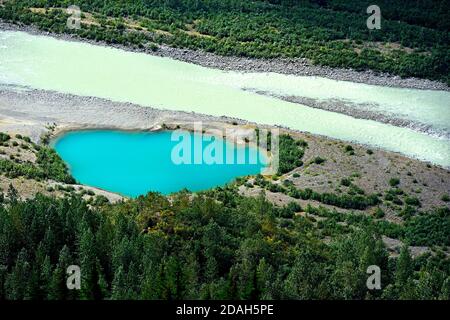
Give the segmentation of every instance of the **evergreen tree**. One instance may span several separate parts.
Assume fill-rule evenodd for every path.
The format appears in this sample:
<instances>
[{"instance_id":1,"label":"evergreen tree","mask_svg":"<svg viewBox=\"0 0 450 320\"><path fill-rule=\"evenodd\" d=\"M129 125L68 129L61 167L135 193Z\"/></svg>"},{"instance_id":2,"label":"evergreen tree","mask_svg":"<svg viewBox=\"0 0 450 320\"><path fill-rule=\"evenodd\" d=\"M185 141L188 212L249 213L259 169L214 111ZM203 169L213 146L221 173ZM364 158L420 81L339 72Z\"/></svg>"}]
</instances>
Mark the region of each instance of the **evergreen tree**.
<instances>
[{"instance_id":1,"label":"evergreen tree","mask_svg":"<svg viewBox=\"0 0 450 320\"><path fill-rule=\"evenodd\" d=\"M26 250L22 249L19 253L15 265L9 274L7 275L5 283L5 290L7 299L12 300L20 300L27 299L31 298L29 294L29 281L31 274L31 269L29 264Z\"/></svg>"},{"instance_id":2,"label":"evergreen tree","mask_svg":"<svg viewBox=\"0 0 450 320\"><path fill-rule=\"evenodd\" d=\"M89 227L85 225L81 232L82 232L80 241L79 246L79 256L81 264L81 288L80 292L81 298L89 300L100 296L98 284L97 265L96 248L95 244L94 237Z\"/></svg>"},{"instance_id":3,"label":"evergreen tree","mask_svg":"<svg viewBox=\"0 0 450 320\"><path fill-rule=\"evenodd\" d=\"M272 267L266 262L265 258L261 258L259 262L256 271L256 282L258 294L259 298L263 300L269 300L274 298L273 286L274 278L274 271Z\"/></svg>"},{"instance_id":4,"label":"evergreen tree","mask_svg":"<svg viewBox=\"0 0 450 320\"><path fill-rule=\"evenodd\" d=\"M67 285L67 277L68 279L67 268L73 263L71 255L67 246L64 246L61 250L59 256L58 262L52 273L51 279L48 292L48 299L53 300L57 300L74 299L76 296L75 290L68 290ZM83 270L81 268L81 274L83 274ZM83 280L81 280L81 284L83 284Z\"/></svg>"}]
</instances>

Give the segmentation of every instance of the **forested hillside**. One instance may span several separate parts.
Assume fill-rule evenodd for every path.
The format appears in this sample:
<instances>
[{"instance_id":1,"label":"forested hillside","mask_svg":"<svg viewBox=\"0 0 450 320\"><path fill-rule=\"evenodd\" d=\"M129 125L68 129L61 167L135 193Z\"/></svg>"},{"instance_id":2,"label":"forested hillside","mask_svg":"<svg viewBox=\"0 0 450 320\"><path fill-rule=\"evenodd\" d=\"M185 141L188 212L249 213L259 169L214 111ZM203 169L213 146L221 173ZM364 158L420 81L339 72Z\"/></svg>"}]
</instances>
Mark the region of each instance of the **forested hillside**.
<instances>
[{"instance_id":1,"label":"forested hillside","mask_svg":"<svg viewBox=\"0 0 450 320\"><path fill-rule=\"evenodd\" d=\"M206 192L193 197L190 193L182 192L169 199L153 193L124 203L91 207L77 195L60 199L38 196L33 200L19 201L13 189L9 190L0 208L0 299L439 299L450 299L450 262L442 252L427 254L413 260L405 246L397 258L389 258L380 236L386 227L377 225L374 221L354 214L345 218L336 212L306 208L308 212L330 217L317 224L315 219L294 214L302 208L292 205L282 208L275 207L263 197L249 198L240 196L233 187ZM382 269L382 290L369 291L366 286L366 268L374 263ZM66 287L66 267L73 264L81 266L81 290L69 291ZM413 230L431 233L444 221L449 221L449 209L437 213L436 225L419 220Z\"/></svg>"},{"instance_id":2,"label":"forested hillside","mask_svg":"<svg viewBox=\"0 0 450 320\"><path fill-rule=\"evenodd\" d=\"M143 48L147 47L157 50L157 45L162 43L177 47L199 49L221 55L243 56L257 58L302 57L320 65L386 72L406 77L411 76L439 80L449 83L449 63L450 59L449 40L449 1L425 0L405 3L399 0L377 2L381 9L383 19L381 30L369 30L366 25L367 14L365 9L372 3L368 1L321 0L313 1L278 0L262 1L228 0L127 0L123 1L37 0L7 0L0 10L0 16L3 20L35 25L44 30L60 33L73 32L85 38ZM83 10L81 30L68 30L66 26L67 16L64 9L73 4L79 6Z\"/></svg>"}]
</instances>

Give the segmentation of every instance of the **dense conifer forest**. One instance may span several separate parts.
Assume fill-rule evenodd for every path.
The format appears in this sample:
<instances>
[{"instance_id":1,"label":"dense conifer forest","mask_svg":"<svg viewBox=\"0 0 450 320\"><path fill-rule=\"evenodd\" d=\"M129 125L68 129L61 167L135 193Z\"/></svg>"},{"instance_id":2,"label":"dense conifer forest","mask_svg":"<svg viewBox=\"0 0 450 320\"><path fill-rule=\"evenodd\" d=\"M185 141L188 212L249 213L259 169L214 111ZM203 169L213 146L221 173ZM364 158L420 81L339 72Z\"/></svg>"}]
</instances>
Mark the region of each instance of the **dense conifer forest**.
<instances>
[{"instance_id":1,"label":"dense conifer forest","mask_svg":"<svg viewBox=\"0 0 450 320\"><path fill-rule=\"evenodd\" d=\"M232 186L205 192L192 197L190 193L180 192L170 199L152 192L144 197L114 205L90 206L78 196L57 199L41 196L25 201L18 200L13 189L9 189L6 203L0 206L0 299L450 299L450 262L443 253L425 254L413 260L405 246L396 258L390 258L380 238L382 229L372 221L350 213L348 217L322 209L307 208L306 211L321 210L321 216L330 216L318 228L310 218L294 215L300 208L293 206L277 209L263 197L249 198L240 196ZM418 244L423 244L421 234L439 232L441 222L447 221L447 227L436 234L437 245L449 241L448 229L449 209L437 213L435 224L418 219L412 227L404 226L405 240L409 237ZM366 270L369 265L379 265L382 271L382 290L368 290L366 286ZM66 286L66 267L74 264L81 266L81 290L68 290ZM345 228L341 224L344 218L349 224Z\"/></svg>"}]
</instances>

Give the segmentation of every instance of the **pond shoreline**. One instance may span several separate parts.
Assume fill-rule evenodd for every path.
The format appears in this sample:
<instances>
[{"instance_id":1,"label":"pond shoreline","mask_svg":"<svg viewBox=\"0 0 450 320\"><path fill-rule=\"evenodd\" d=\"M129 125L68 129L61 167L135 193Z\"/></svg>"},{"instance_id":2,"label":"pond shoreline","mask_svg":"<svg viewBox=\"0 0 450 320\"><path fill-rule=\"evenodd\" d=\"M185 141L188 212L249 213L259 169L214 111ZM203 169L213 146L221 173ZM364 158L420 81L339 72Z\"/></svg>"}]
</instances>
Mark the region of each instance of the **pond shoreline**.
<instances>
[{"instance_id":1,"label":"pond shoreline","mask_svg":"<svg viewBox=\"0 0 450 320\"><path fill-rule=\"evenodd\" d=\"M233 129L236 133L257 127L270 129L275 126L262 125L234 118L212 116L189 112L173 111L91 97L79 96L35 89L4 87L0 87L0 132L5 132L13 136L17 134L28 136L35 142L40 142L42 136L53 137L74 130L104 130L109 129L132 132L151 132L155 130L172 129L179 126L185 129L200 121L203 122L205 131L214 135L214 130ZM424 209L442 205L441 197L443 190L449 190L450 169L395 152L354 142L349 142L317 134L313 134L278 126L280 133L285 133L307 142L308 146L302 159L304 165L282 176L275 184L287 180L294 181L298 188L310 188L318 192L334 192L335 186L340 184L341 179L350 177L357 171L365 176L357 184L364 189L367 194L382 192L389 188L388 181L393 176L400 176L403 184L401 188L412 195L420 188L420 197ZM38 184L30 180L13 179L13 183L27 196L32 196L35 189L48 194L44 184L33 189L26 183ZM278 193L266 191L269 200L278 205L284 205L293 199ZM257 196L257 188L244 190L243 195ZM317 156L327 160L319 166L314 162ZM349 155L345 150L345 146L352 146L355 155ZM119 197L114 194L102 193L116 202ZM389 219L396 219L395 215L388 214ZM294 173L299 173L299 177L295 177Z\"/></svg>"},{"instance_id":2,"label":"pond shoreline","mask_svg":"<svg viewBox=\"0 0 450 320\"><path fill-rule=\"evenodd\" d=\"M60 34L52 33L43 31L33 26L8 23L0 20L0 31L22 31L35 35L48 36L67 41L71 41L82 42L106 47L119 49L132 52L143 53L155 56L170 58L206 67L219 69L225 71L235 71L248 73L255 72L265 73L270 72L290 75L303 76L323 77L334 80L351 82L390 87L406 88L428 90L435 90L450 91L450 87L444 83L432 80L413 78L402 78L398 76L370 71L358 71L350 69L334 68L324 66L312 65L308 60L303 58L291 59L256 59L226 56L221 56L214 54L196 50L175 48L164 45L160 45L156 51L146 48L134 48L122 45L113 45L105 42L86 39L78 36L64 33Z\"/></svg>"},{"instance_id":3,"label":"pond shoreline","mask_svg":"<svg viewBox=\"0 0 450 320\"><path fill-rule=\"evenodd\" d=\"M106 130L126 132L158 132L175 130L179 129L190 132L199 132L205 135L214 136L235 143L238 147L246 145L258 148L261 152L266 151L251 140L255 128L263 128L268 130L275 127L226 116L213 116L191 112L166 110L124 102L118 102L96 97L79 96L52 91L48 91L17 86L0 86L0 131L23 134L30 137L35 143L40 143L44 135L51 145L60 137L70 132L79 131L102 131ZM272 155L269 151L268 156L269 164L272 160ZM15 110L10 110L9 105L16 105ZM293 131L287 127L283 129ZM204 125L198 128L197 124ZM278 129L283 128L276 125Z\"/></svg>"},{"instance_id":4,"label":"pond shoreline","mask_svg":"<svg viewBox=\"0 0 450 320\"><path fill-rule=\"evenodd\" d=\"M242 138L242 130L256 127L266 129L277 128L282 132L292 134L319 138L334 143L347 143L373 149L388 154L424 163L429 163L423 160L410 157L401 153L371 146L356 142L345 141L318 134L313 134L279 125L275 126L248 121L237 118L225 116L214 116L192 112L158 109L151 106L143 106L127 102L119 102L97 97L81 96L51 91L12 86L0 86L0 131L4 131L26 135L37 143L41 141L42 136L49 133L49 127L56 123L55 131L51 133L51 138L69 131L92 130L111 130L148 132L179 127L186 130L192 130L194 123L202 122L207 125L206 133L214 135L214 131L228 129L236 130L235 135ZM14 110L10 109L11 104L15 106ZM436 164L434 166L449 169Z\"/></svg>"}]
</instances>

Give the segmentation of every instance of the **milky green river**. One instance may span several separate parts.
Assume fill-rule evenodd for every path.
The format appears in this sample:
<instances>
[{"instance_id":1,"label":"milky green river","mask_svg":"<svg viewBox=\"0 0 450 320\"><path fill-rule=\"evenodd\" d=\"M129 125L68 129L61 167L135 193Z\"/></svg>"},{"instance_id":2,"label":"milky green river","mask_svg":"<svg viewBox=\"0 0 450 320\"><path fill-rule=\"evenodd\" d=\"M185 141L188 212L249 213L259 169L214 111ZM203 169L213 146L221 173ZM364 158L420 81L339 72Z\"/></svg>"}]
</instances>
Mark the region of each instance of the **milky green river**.
<instances>
[{"instance_id":1,"label":"milky green river","mask_svg":"<svg viewBox=\"0 0 450 320\"><path fill-rule=\"evenodd\" d=\"M249 73L227 72L169 59L76 42L63 41L48 37L8 31L0 33L0 84L14 84L80 95L93 96L124 102L130 102L164 109L190 111L217 116L225 115L265 124L286 126L291 128L349 141L353 141L401 153L450 168L450 92L392 88L339 81L316 77L291 76L272 73ZM446 134L431 135L408 128L397 127L369 120L358 119L342 114L317 109L258 94L252 91L264 91L275 94L292 95L321 100L338 99L360 104L371 104L377 112L397 115L404 119L423 124Z\"/></svg>"}]
</instances>

